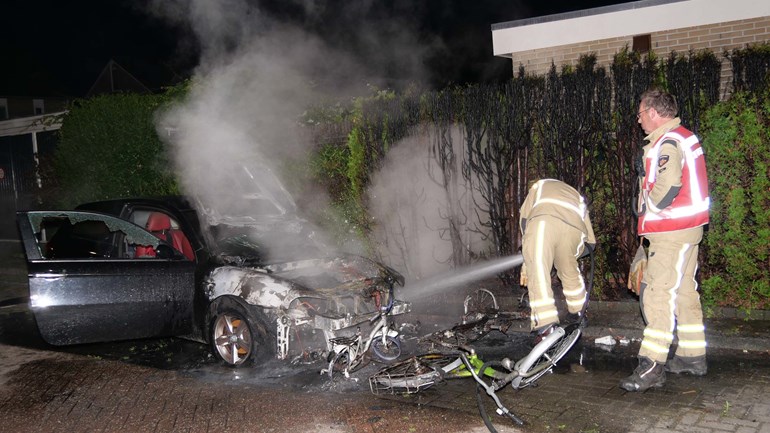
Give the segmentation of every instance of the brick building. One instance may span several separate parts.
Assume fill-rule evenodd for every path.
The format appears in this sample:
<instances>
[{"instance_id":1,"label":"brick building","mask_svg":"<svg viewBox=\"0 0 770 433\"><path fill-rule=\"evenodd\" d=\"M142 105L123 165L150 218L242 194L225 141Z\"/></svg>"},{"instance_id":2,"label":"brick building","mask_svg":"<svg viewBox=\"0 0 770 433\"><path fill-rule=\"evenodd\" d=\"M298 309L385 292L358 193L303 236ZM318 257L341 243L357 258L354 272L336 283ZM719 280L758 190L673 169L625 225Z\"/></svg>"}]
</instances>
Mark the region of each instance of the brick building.
<instances>
[{"instance_id":1,"label":"brick building","mask_svg":"<svg viewBox=\"0 0 770 433\"><path fill-rule=\"evenodd\" d=\"M722 95L729 91L732 75L729 61L722 56L722 52L770 41L770 2L753 0L643 0L628 3L529 19L492 24L493 55L512 59L514 75L521 64L528 73L541 74L547 72L553 62L559 70L565 65L574 65L581 55L592 53L597 56L597 64L605 67L611 64L614 55L625 47L643 53L651 50L662 59L673 51L680 53L707 49L715 53L722 61Z\"/></svg>"}]
</instances>

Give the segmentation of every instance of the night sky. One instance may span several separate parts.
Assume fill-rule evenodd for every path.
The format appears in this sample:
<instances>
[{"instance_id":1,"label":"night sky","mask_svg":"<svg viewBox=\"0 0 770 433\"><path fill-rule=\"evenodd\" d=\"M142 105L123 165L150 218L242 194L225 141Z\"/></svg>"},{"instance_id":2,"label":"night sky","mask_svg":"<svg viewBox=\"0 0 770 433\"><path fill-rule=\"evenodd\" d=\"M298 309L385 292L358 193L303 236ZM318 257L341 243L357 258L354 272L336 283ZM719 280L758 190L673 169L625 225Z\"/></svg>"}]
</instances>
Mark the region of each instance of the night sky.
<instances>
[{"instance_id":1,"label":"night sky","mask_svg":"<svg viewBox=\"0 0 770 433\"><path fill-rule=\"evenodd\" d=\"M158 89L189 77L199 60L200 50L198 40L188 25L178 21L174 23L145 12L152 0L6 0L0 18L0 40L4 54L0 71L0 96L83 96L110 59L114 60L151 89ZM331 46L351 53L376 70L397 80L398 71L388 71L387 61L355 37L355 29L362 25L374 27L383 38L392 37L390 33L406 29L422 41L441 41L440 46L431 47L423 60L429 75L423 79L432 87L439 88L450 84L500 81L511 77L511 61L492 56L491 25L495 23L626 2L617 0L407 0L373 1L357 0L331 2L303 0L241 0L257 4L261 14L282 22L290 23L319 36ZM185 7L185 0L165 0ZM307 4L314 4L313 14L308 13ZM216 0L226 4L239 0Z\"/></svg>"}]
</instances>

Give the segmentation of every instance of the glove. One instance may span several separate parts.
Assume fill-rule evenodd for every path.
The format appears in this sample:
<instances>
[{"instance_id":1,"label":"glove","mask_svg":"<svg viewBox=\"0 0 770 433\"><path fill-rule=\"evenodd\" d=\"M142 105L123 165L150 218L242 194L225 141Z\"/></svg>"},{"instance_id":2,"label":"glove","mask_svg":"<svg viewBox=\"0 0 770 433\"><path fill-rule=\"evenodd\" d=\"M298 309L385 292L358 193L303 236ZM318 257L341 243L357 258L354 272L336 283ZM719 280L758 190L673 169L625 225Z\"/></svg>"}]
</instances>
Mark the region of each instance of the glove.
<instances>
[{"instance_id":1,"label":"glove","mask_svg":"<svg viewBox=\"0 0 770 433\"><path fill-rule=\"evenodd\" d=\"M524 287L528 286L528 282L527 275L526 266L523 262L520 269L520 286Z\"/></svg>"}]
</instances>

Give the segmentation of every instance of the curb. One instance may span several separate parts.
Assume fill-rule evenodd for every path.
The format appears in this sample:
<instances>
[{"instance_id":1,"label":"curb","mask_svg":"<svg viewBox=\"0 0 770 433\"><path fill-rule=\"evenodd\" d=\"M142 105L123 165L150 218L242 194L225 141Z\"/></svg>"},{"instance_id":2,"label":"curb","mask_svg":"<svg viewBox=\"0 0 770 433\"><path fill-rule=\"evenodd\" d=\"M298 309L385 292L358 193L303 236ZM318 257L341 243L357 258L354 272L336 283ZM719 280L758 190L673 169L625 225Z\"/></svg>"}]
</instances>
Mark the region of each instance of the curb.
<instances>
[{"instance_id":1,"label":"curb","mask_svg":"<svg viewBox=\"0 0 770 433\"><path fill-rule=\"evenodd\" d=\"M770 342L767 338L753 337L727 336L721 334L710 332L706 329L706 340L709 349L715 349L750 352L770 352ZM633 341L640 341L644 330L638 329L607 327L593 327L589 326L584 329L583 336L589 339L594 340L602 337L609 336L613 338L617 341L623 338Z\"/></svg>"},{"instance_id":2,"label":"curb","mask_svg":"<svg viewBox=\"0 0 770 433\"><path fill-rule=\"evenodd\" d=\"M722 318L752 320L766 320L770 321L770 310L755 310L747 311L735 308L723 307L716 307L704 312L704 318ZM638 301L590 301L589 310L596 312L627 313L637 313L641 310Z\"/></svg>"},{"instance_id":3,"label":"curb","mask_svg":"<svg viewBox=\"0 0 770 433\"><path fill-rule=\"evenodd\" d=\"M583 331L583 338L598 346L595 340L604 337L610 337L618 343L621 339L626 339L630 342L640 342L643 336L644 324L638 302L622 302L590 301L588 317L588 325ZM734 308L717 308L706 319L706 341L710 349L751 352L770 352L770 338L763 334L752 336L743 336L729 332L728 328L721 327L719 323L713 323L709 326L708 320L741 320L761 326L759 322L766 321L770 322L770 311L764 310L754 310L750 314ZM513 332L526 333L531 332L527 322L518 326L513 326L508 330Z\"/></svg>"}]
</instances>

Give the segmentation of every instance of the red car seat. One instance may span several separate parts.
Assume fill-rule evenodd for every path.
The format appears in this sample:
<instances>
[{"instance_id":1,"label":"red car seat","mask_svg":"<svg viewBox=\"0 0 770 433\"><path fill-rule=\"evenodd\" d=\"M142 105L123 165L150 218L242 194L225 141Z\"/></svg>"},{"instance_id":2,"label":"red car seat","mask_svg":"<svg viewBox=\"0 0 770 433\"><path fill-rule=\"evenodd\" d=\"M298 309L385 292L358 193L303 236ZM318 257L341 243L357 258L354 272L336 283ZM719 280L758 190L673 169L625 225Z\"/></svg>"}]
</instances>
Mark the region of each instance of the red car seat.
<instances>
[{"instance_id":1,"label":"red car seat","mask_svg":"<svg viewBox=\"0 0 770 433\"><path fill-rule=\"evenodd\" d=\"M195 255L192 247L189 241L185 235L182 230L176 229L171 229L170 234L172 239L172 243L175 249L176 249L185 255L189 260L194 261L195 259Z\"/></svg>"},{"instance_id":2,"label":"red car seat","mask_svg":"<svg viewBox=\"0 0 770 433\"><path fill-rule=\"evenodd\" d=\"M170 231L171 229L171 222L168 215L158 212L154 212L149 215L145 228L160 239L169 242L171 239ZM155 257L156 253L152 246L137 246L135 257Z\"/></svg>"}]
</instances>

